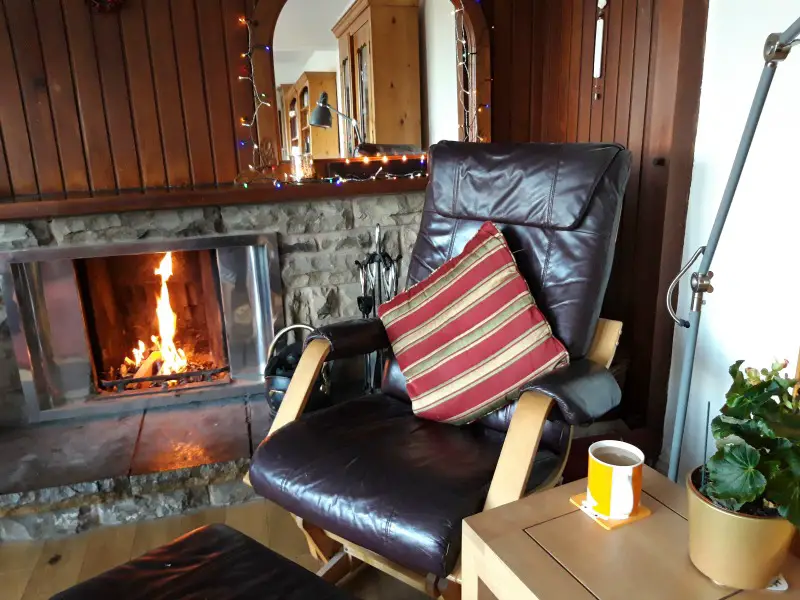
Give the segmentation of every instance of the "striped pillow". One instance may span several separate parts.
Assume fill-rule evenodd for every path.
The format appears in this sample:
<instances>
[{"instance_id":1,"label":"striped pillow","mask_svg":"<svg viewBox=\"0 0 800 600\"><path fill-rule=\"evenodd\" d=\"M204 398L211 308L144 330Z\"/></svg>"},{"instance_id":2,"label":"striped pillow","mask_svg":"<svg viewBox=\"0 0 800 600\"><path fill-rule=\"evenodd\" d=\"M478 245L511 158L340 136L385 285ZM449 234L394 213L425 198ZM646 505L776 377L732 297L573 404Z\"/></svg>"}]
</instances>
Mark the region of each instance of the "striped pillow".
<instances>
[{"instance_id":1,"label":"striped pillow","mask_svg":"<svg viewBox=\"0 0 800 600\"><path fill-rule=\"evenodd\" d=\"M460 255L446 262L427 278L379 307L379 315L385 327L399 365L407 380L407 387L415 414L423 418L459 425L476 420L498 408L518 399L520 387L535 377L567 364L570 358L563 344L553 336L548 323L537 307L525 281L520 274L505 239L492 222L486 222Z\"/></svg>"}]
</instances>

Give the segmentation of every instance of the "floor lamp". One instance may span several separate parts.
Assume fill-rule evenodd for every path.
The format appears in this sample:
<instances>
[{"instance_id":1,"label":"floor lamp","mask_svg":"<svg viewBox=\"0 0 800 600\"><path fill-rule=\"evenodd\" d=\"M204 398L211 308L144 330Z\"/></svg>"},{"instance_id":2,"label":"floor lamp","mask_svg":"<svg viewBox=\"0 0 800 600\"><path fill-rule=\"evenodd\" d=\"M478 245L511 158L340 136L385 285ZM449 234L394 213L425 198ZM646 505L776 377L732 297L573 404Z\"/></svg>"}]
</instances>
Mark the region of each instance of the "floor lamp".
<instances>
[{"instance_id":1,"label":"floor lamp","mask_svg":"<svg viewBox=\"0 0 800 600\"><path fill-rule=\"evenodd\" d=\"M667 305L669 313L678 326L689 329L685 343L685 350L682 363L675 422L669 464L669 476L672 481L677 481L678 472L688 404L701 314L705 294L713 292L711 281L714 273L709 270L729 212L778 63L785 59L793 46L800 45L800 17L784 32L769 35L764 46L765 63L719 208L706 246L700 247L682 268L669 287L667 294ZM672 305L673 291L681 279L702 255L699 269L691 275L690 285L692 292L690 311L688 319L678 318Z\"/></svg>"}]
</instances>

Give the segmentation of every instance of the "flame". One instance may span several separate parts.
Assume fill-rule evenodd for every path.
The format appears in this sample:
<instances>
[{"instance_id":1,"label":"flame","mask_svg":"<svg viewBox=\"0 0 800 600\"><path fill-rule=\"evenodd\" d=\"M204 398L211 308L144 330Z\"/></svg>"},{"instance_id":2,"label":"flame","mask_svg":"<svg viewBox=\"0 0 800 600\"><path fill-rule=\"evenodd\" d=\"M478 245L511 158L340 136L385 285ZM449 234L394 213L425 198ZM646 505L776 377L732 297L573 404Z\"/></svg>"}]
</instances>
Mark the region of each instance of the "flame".
<instances>
[{"instance_id":1,"label":"flame","mask_svg":"<svg viewBox=\"0 0 800 600\"><path fill-rule=\"evenodd\" d=\"M142 363L144 359L144 355L146 350L145 345L143 341L139 340L137 348L133 348L132 352L134 357L134 366L138 368Z\"/></svg>"},{"instance_id":2,"label":"flame","mask_svg":"<svg viewBox=\"0 0 800 600\"><path fill-rule=\"evenodd\" d=\"M174 341L176 330L177 318L171 307L167 282L172 275L172 252L167 252L154 274L161 276L161 293L157 300L156 312L159 328L159 339L163 362L158 375L169 375L178 373L186 369L188 363L184 352L176 348Z\"/></svg>"},{"instance_id":3,"label":"flame","mask_svg":"<svg viewBox=\"0 0 800 600\"><path fill-rule=\"evenodd\" d=\"M174 337L176 333L177 317L171 307L169 292L167 282L172 275L172 252L167 252L154 273L161 277L161 287L160 294L157 298L156 316L158 323L159 336L151 335L151 340L157 351L161 353L162 363L157 375L170 375L179 373L187 369L188 363L184 350L176 348ZM146 349L144 342L139 339L137 347L132 349L135 365L138 369L144 361L144 356Z\"/></svg>"}]
</instances>

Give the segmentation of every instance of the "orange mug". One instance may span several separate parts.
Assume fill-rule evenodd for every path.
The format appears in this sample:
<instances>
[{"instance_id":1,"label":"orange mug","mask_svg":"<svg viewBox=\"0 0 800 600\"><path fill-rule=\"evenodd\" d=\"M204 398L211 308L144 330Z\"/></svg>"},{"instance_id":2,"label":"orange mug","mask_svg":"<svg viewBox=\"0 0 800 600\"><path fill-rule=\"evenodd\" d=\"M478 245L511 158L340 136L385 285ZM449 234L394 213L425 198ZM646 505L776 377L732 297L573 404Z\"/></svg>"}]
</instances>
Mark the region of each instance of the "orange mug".
<instances>
[{"instance_id":1,"label":"orange mug","mask_svg":"<svg viewBox=\"0 0 800 600\"><path fill-rule=\"evenodd\" d=\"M589 462L587 492L585 507L594 512L599 518L618 520L626 519L637 512L641 497L644 456L641 450L631 444L614 440L606 440L593 443L589 448Z\"/></svg>"}]
</instances>

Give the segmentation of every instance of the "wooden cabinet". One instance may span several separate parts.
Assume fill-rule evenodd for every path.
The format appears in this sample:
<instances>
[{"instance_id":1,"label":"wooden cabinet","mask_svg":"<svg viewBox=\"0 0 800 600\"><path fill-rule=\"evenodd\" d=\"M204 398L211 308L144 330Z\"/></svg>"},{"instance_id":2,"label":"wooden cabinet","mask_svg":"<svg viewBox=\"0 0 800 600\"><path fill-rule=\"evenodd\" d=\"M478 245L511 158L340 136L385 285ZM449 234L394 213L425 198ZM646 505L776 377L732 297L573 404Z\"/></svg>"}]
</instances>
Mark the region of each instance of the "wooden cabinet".
<instances>
[{"instance_id":1,"label":"wooden cabinet","mask_svg":"<svg viewBox=\"0 0 800 600\"><path fill-rule=\"evenodd\" d=\"M409 144L421 146L421 111L419 33L419 0L357 0L333 28L339 44L341 87L343 96L340 107L341 111L356 118L366 141L381 144ZM356 143L351 127L344 133L347 149L351 156Z\"/></svg>"},{"instance_id":2,"label":"wooden cabinet","mask_svg":"<svg viewBox=\"0 0 800 600\"><path fill-rule=\"evenodd\" d=\"M310 126L309 121L311 113L316 106L317 101L323 91L328 93L329 101L332 106L337 106L337 77L335 72L304 72L294 85L283 85L278 88L283 95L283 142L289 157L292 152L292 147L299 147L302 154L310 155L316 159L340 157L339 140L339 124L335 117L331 128L327 129Z\"/></svg>"}]
</instances>

